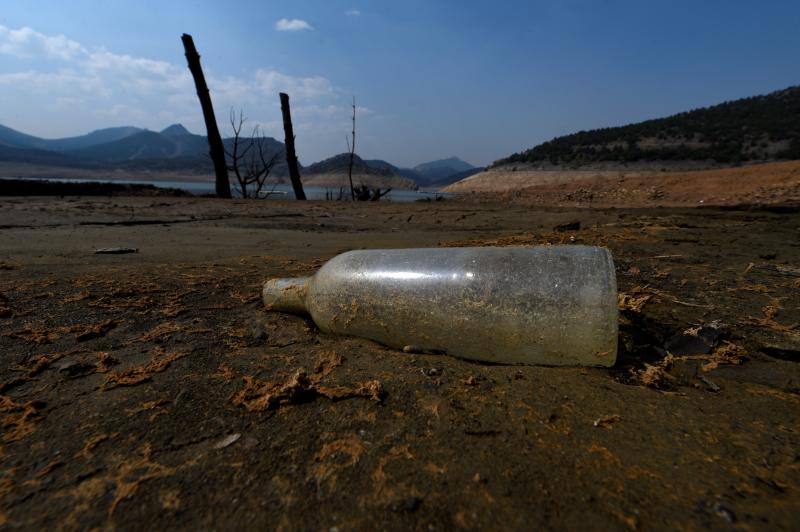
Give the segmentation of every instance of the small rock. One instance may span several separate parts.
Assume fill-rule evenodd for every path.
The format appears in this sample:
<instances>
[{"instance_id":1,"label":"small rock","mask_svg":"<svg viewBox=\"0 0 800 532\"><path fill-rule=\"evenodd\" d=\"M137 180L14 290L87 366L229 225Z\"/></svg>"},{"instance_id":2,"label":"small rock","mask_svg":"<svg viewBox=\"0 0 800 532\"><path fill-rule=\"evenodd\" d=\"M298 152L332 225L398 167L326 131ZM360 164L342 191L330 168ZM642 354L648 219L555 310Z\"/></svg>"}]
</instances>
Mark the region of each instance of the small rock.
<instances>
[{"instance_id":1,"label":"small rock","mask_svg":"<svg viewBox=\"0 0 800 532\"><path fill-rule=\"evenodd\" d=\"M234 433L225 437L214 445L214 449L221 449L226 447L234 443L240 439L241 435L240 433Z\"/></svg>"},{"instance_id":2,"label":"small rock","mask_svg":"<svg viewBox=\"0 0 800 532\"><path fill-rule=\"evenodd\" d=\"M720 503L716 503L713 508L715 513L720 517L724 519L730 523L736 522L736 516L734 512Z\"/></svg>"},{"instance_id":3,"label":"small rock","mask_svg":"<svg viewBox=\"0 0 800 532\"><path fill-rule=\"evenodd\" d=\"M391 505L392 511L399 512L415 512L420 506L423 500L422 498L418 497L410 497L401 500Z\"/></svg>"},{"instance_id":4,"label":"small rock","mask_svg":"<svg viewBox=\"0 0 800 532\"><path fill-rule=\"evenodd\" d=\"M701 375L700 377L699 375L700 380L706 385L707 392L708 391L715 393L716 393L722 390L721 389L717 384L712 381Z\"/></svg>"},{"instance_id":5,"label":"small rock","mask_svg":"<svg viewBox=\"0 0 800 532\"><path fill-rule=\"evenodd\" d=\"M556 225L553 229L558 232L575 231L580 230L581 226L581 221L573 221L562 224Z\"/></svg>"},{"instance_id":6,"label":"small rock","mask_svg":"<svg viewBox=\"0 0 800 532\"><path fill-rule=\"evenodd\" d=\"M97 370L96 365L80 361L70 361L62 363L58 366L59 372L70 378L85 376L93 373Z\"/></svg>"},{"instance_id":7,"label":"small rock","mask_svg":"<svg viewBox=\"0 0 800 532\"><path fill-rule=\"evenodd\" d=\"M258 447L260 443L258 439L252 436L246 436L241 439L239 446L245 449L250 449Z\"/></svg>"},{"instance_id":8,"label":"small rock","mask_svg":"<svg viewBox=\"0 0 800 532\"><path fill-rule=\"evenodd\" d=\"M596 427L607 427L616 422L621 420L621 416L615 414L615 415L604 416L594 421L593 426Z\"/></svg>"},{"instance_id":9,"label":"small rock","mask_svg":"<svg viewBox=\"0 0 800 532\"><path fill-rule=\"evenodd\" d=\"M669 353L674 355L683 356L703 355L710 353L720 340L724 338L726 334L720 327L719 322L713 322L709 324L688 329L682 333L674 335L668 339L664 346Z\"/></svg>"},{"instance_id":10,"label":"small rock","mask_svg":"<svg viewBox=\"0 0 800 532\"><path fill-rule=\"evenodd\" d=\"M100 248L94 250L94 254L119 254L138 253L138 248L116 247L112 247L110 248Z\"/></svg>"}]
</instances>

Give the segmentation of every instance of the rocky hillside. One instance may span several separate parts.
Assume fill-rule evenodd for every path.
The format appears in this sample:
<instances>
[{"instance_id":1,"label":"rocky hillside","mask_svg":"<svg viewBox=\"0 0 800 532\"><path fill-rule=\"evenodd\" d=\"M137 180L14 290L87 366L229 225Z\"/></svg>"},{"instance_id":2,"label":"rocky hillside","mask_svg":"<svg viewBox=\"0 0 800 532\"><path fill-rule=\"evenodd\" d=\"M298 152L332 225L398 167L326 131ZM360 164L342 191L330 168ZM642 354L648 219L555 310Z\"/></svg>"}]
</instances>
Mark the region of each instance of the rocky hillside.
<instances>
[{"instance_id":1,"label":"rocky hillside","mask_svg":"<svg viewBox=\"0 0 800 532\"><path fill-rule=\"evenodd\" d=\"M727 165L750 161L762 161L788 159L800 159L800 87L791 87L768 95L750 97L630 125L586 131L560 137L495 162L493 167L521 163L540 167L555 166L577 167L607 163L624 163L690 161L699 161Z\"/></svg>"}]
</instances>

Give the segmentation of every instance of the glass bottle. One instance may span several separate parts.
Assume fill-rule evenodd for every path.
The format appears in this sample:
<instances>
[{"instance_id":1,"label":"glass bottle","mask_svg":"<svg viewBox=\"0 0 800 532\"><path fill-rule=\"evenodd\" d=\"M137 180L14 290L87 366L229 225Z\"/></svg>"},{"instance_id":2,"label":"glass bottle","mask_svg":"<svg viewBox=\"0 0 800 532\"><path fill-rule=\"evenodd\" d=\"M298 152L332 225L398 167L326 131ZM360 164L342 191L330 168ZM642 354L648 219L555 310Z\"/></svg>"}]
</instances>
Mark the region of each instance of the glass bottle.
<instances>
[{"instance_id":1,"label":"glass bottle","mask_svg":"<svg viewBox=\"0 0 800 532\"><path fill-rule=\"evenodd\" d=\"M268 309L309 314L321 331L367 338L392 347L444 353L464 358L496 363L561 365L613 366L617 353L618 319L616 277L611 254L607 248L584 246L543 246L539 247L516 247L438 248L350 251L332 258L311 277L269 280L264 286L263 299Z\"/></svg>"}]
</instances>

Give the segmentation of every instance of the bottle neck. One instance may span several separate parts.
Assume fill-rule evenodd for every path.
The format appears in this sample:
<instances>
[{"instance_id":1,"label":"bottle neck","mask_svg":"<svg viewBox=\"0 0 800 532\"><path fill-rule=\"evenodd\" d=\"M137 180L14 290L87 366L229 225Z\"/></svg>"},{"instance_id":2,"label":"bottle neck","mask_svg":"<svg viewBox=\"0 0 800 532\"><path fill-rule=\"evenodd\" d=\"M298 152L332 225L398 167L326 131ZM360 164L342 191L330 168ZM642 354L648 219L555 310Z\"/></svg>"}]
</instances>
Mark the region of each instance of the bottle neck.
<instances>
[{"instance_id":1,"label":"bottle neck","mask_svg":"<svg viewBox=\"0 0 800 532\"><path fill-rule=\"evenodd\" d=\"M310 277L302 278L281 278L269 280L264 284L263 291L263 300L268 310L272 310L296 313L307 313L306 298Z\"/></svg>"}]
</instances>

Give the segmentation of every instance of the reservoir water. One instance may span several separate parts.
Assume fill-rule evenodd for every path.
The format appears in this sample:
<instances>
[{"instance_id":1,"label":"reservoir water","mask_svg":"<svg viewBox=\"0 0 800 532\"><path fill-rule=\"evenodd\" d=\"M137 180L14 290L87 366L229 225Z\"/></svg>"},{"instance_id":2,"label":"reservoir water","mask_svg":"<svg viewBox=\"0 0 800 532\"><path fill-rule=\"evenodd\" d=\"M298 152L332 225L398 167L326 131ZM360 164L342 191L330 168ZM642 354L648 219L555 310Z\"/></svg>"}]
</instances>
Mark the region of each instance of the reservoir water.
<instances>
[{"instance_id":1,"label":"reservoir water","mask_svg":"<svg viewBox=\"0 0 800 532\"><path fill-rule=\"evenodd\" d=\"M119 184L132 184L151 185L162 188L174 188L184 190L195 195L203 195L214 194L215 190L214 181L175 181L153 180L112 180L69 178L44 178L40 180L74 183L87 182L103 182ZM424 199L436 199L436 197L446 197L456 195L452 193L433 191L418 191L403 189L394 189L386 196L382 197L380 201L407 202L412 202ZM268 199L290 200L294 198L294 193L290 184L267 184L262 190L262 195ZM338 198L340 191L338 187L325 187L303 186L308 200L322 200ZM234 197L239 196L237 188L232 183L231 188ZM344 196L349 198L349 190L344 189ZM20 178L24 179L39 180L41 178ZM9 177L9 179L21 179Z\"/></svg>"}]
</instances>

